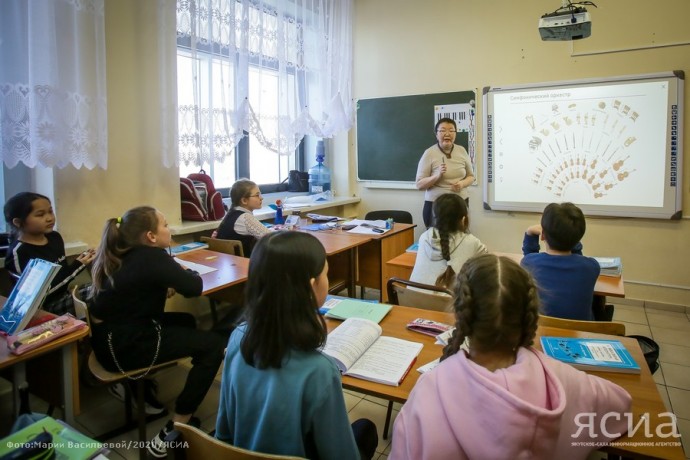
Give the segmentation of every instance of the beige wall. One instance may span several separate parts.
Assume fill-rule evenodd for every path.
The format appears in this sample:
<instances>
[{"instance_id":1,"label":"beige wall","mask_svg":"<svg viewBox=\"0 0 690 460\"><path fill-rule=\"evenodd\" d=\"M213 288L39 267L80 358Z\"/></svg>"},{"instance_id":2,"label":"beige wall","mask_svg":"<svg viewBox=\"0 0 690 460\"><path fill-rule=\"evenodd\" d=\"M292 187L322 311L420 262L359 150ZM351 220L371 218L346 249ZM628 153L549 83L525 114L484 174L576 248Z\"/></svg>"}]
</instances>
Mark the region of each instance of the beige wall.
<instances>
[{"instance_id":1,"label":"beige wall","mask_svg":"<svg viewBox=\"0 0 690 460\"><path fill-rule=\"evenodd\" d=\"M461 0L355 0L354 90L356 99L463 90L488 86L657 72L679 69L690 72L690 46L659 46L690 41L690 30L680 22L690 16L690 1L668 0L662 10L640 0L613 0L590 10L593 20L593 36L575 44L540 41L537 29L538 17L560 5L560 0L533 2ZM179 222L178 170L163 168L159 160L155 127L160 120L157 97L158 72L154 42L156 21L150 7L155 1L106 0L106 31L109 145L109 165L107 170L58 170L55 174L55 196L61 231L67 240L97 244L104 220L136 205L148 203L161 209L172 223ZM625 266L626 289L629 297L690 305L690 242L690 221L672 222L637 219L590 219L584 244L588 254L621 255ZM360 215L370 209L394 208L409 209L421 223L422 192L407 190L376 190L359 187L356 179L355 130L329 141L329 161L334 172L334 187L339 195L361 195ZM538 220L539 215L482 211L481 186L471 190L472 231L493 250L518 252L524 227ZM643 47L651 49L583 55L595 51ZM690 160L684 165L684 190L688 191ZM684 193L684 214L690 216L690 197ZM645 286L636 282L648 283L681 288ZM686 112L684 128L688 132L690 117Z\"/></svg>"},{"instance_id":2,"label":"beige wall","mask_svg":"<svg viewBox=\"0 0 690 460\"><path fill-rule=\"evenodd\" d=\"M55 171L55 199L60 231L68 241L83 241L93 246L98 243L103 225L107 218L116 217L133 206L149 204L161 210L171 223L179 223L180 216L178 174L177 168L163 168L159 159L156 129L159 120L157 52L155 46L156 35L154 1L141 2L137 0L106 0L106 68L108 107L108 168L94 170L67 168Z\"/></svg>"},{"instance_id":3,"label":"beige wall","mask_svg":"<svg viewBox=\"0 0 690 460\"><path fill-rule=\"evenodd\" d=\"M664 2L664 8L653 8L643 1L613 0L588 9L592 17L592 37L577 42L541 42L537 27L539 16L560 6L560 0L518 3L506 0L474 1L355 0L354 94L356 99L467 90L491 86L659 72L680 69L690 74L690 29L681 22L690 15L690 2L679 0ZM619 255L623 258L627 297L690 305L690 223L687 219L677 222L636 219L590 218L584 242L586 253L594 255ZM478 145L480 186L471 189L471 229L493 251L519 252L524 228L540 219L538 214L491 212L482 210L483 153ZM416 222L421 223L422 192L411 190L384 190L361 187L356 181L356 132L349 133L347 166L342 159L346 153L336 148L334 160L336 175L348 166L350 190L362 197L361 214L371 209L392 207L412 211ZM690 217L690 198L688 194L690 160L684 164L684 214ZM690 88L686 87L684 131L689 133L690 119L688 113ZM625 49L649 47L631 52ZM680 287L654 287L646 284ZM430 133L429 145L435 141Z\"/></svg>"}]
</instances>

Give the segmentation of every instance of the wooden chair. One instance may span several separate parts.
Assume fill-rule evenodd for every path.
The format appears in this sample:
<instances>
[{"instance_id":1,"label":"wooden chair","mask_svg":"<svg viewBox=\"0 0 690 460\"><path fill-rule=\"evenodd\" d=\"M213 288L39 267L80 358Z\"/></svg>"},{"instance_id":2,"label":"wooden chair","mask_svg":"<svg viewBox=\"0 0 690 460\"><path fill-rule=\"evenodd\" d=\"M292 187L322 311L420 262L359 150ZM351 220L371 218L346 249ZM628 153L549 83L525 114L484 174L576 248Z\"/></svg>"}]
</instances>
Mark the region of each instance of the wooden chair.
<instances>
[{"instance_id":1,"label":"wooden chair","mask_svg":"<svg viewBox=\"0 0 690 460\"><path fill-rule=\"evenodd\" d=\"M539 316L538 324L542 326L591 332L605 334L620 336L625 336L625 326L623 323L600 321L587 321L567 319L542 315Z\"/></svg>"},{"instance_id":2,"label":"wooden chair","mask_svg":"<svg viewBox=\"0 0 690 460\"><path fill-rule=\"evenodd\" d=\"M262 453L251 451L237 447L216 439L197 428L176 422L175 428L166 438L168 445L168 458L175 460L201 460L212 459L245 460L265 459L298 460L303 457L285 456Z\"/></svg>"},{"instance_id":3,"label":"wooden chair","mask_svg":"<svg viewBox=\"0 0 690 460\"><path fill-rule=\"evenodd\" d=\"M445 288L393 277L388 280L387 285L388 298L391 303L397 305L401 305L436 311L448 311L449 308L453 301L453 293L449 289ZM412 287L417 289L408 289Z\"/></svg>"},{"instance_id":4,"label":"wooden chair","mask_svg":"<svg viewBox=\"0 0 690 460\"><path fill-rule=\"evenodd\" d=\"M221 239L202 236L201 241L209 246L209 249L218 252L244 257L244 253L242 243L238 240Z\"/></svg>"},{"instance_id":5,"label":"wooden chair","mask_svg":"<svg viewBox=\"0 0 690 460\"><path fill-rule=\"evenodd\" d=\"M92 375L101 383L107 385L122 383L125 390L125 421L124 425L104 434L97 436L96 439L103 442L131 430L136 426L138 428L139 454L140 459L147 459L147 450L145 446L147 441L146 428L147 422L167 415L167 411L147 417L145 406L144 391L145 387L144 380L141 376L150 370L145 368L128 371L124 373L107 371L98 361L92 350L88 358L88 368ZM72 293L75 309L83 309L91 335L92 323L86 302L79 295L79 286L75 286ZM135 425L132 415L132 393L128 382L133 384L136 395L137 419ZM178 360L157 364L150 369L151 373L177 365Z\"/></svg>"},{"instance_id":6,"label":"wooden chair","mask_svg":"<svg viewBox=\"0 0 690 460\"><path fill-rule=\"evenodd\" d=\"M448 311L453 301L453 293L449 289L394 277L387 281L387 286L388 299L391 304L408 306L435 311ZM383 439L387 439L388 437L393 406L393 402L389 401L383 433ZM435 293L448 294L446 295L439 295ZM416 290L416 289L424 289L425 291ZM413 286L415 289L408 289Z\"/></svg>"}]
</instances>

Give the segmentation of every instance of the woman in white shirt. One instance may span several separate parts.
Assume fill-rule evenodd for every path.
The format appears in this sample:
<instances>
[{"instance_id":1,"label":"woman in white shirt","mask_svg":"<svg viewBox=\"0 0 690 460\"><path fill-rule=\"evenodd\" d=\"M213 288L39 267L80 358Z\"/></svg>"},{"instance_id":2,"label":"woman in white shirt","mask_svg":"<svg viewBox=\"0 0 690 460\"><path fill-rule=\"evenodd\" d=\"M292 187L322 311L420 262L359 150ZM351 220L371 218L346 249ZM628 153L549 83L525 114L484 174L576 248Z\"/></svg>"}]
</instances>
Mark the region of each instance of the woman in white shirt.
<instances>
[{"instance_id":1,"label":"woman in white shirt","mask_svg":"<svg viewBox=\"0 0 690 460\"><path fill-rule=\"evenodd\" d=\"M425 191L425 201L423 211L423 218L426 228L430 227L432 223L432 205L436 198L445 193L454 193L463 198L468 205L469 195L467 189L474 181L474 172L472 168L471 160L465 148L455 143L457 129L455 121L449 118L442 118L436 123L435 130L437 143L426 150L419 161L416 176L416 188Z\"/></svg>"}]
</instances>

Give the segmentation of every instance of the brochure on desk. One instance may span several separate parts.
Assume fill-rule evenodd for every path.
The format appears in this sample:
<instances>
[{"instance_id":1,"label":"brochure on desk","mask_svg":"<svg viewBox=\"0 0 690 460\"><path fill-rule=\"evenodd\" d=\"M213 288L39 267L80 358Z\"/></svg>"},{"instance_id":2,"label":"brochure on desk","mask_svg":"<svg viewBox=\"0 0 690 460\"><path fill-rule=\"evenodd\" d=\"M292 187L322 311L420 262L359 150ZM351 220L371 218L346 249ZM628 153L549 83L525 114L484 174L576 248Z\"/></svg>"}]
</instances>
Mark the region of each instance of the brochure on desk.
<instances>
[{"instance_id":1,"label":"brochure on desk","mask_svg":"<svg viewBox=\"0 0 690 460\"><path fill-rule=\"evenodd\" d=\"M11 335L24 329L40 306L49 290L51 282L62 266L40 259L31 259L20 278L8 297L0 313L0 333Z\"/></svg>"},{"instance_id":2,"label":"brochure on desk","mask_svg":"<svg viewBox=\"0 0 690 460\"><path fill-rule=\"evenodd\" d=\"M617 340L553 337L542 336L540 339L543 352L549 356L571 365L582 370L615 372L640 374L640 368L622 342Z\"/></svg>"}]
</instances>

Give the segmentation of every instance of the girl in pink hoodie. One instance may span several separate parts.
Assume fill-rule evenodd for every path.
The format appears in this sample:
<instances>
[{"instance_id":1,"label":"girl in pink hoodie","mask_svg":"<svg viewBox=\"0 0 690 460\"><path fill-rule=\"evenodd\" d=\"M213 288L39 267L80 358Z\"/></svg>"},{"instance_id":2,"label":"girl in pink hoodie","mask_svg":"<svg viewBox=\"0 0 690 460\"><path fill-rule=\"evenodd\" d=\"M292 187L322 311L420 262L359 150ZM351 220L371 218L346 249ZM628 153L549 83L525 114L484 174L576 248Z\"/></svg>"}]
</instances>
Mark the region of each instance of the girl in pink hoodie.
<instances>
[{"instance_id":1,"label":"girl in pink hoodie","mask_svg":"<svg viewBox=\"0 0 690 460\"><path fill-rule=\"evenodd\" d=\"M536 335L538 315L537 291L531 277L514 261L490 253L473 257L461 268L456 285L454 308L456 319L456 331L450 343L444 350L441 365L420 378L395 421L390 459L556 459L585 459L597 446L617 438L627 430L627 418L620 414L630 411L631 397L623 388L609 381L587 374L546 356L531 346ZM459 349L467 336L469 340L469 352Z\"/></svg>"}]
</instances>

